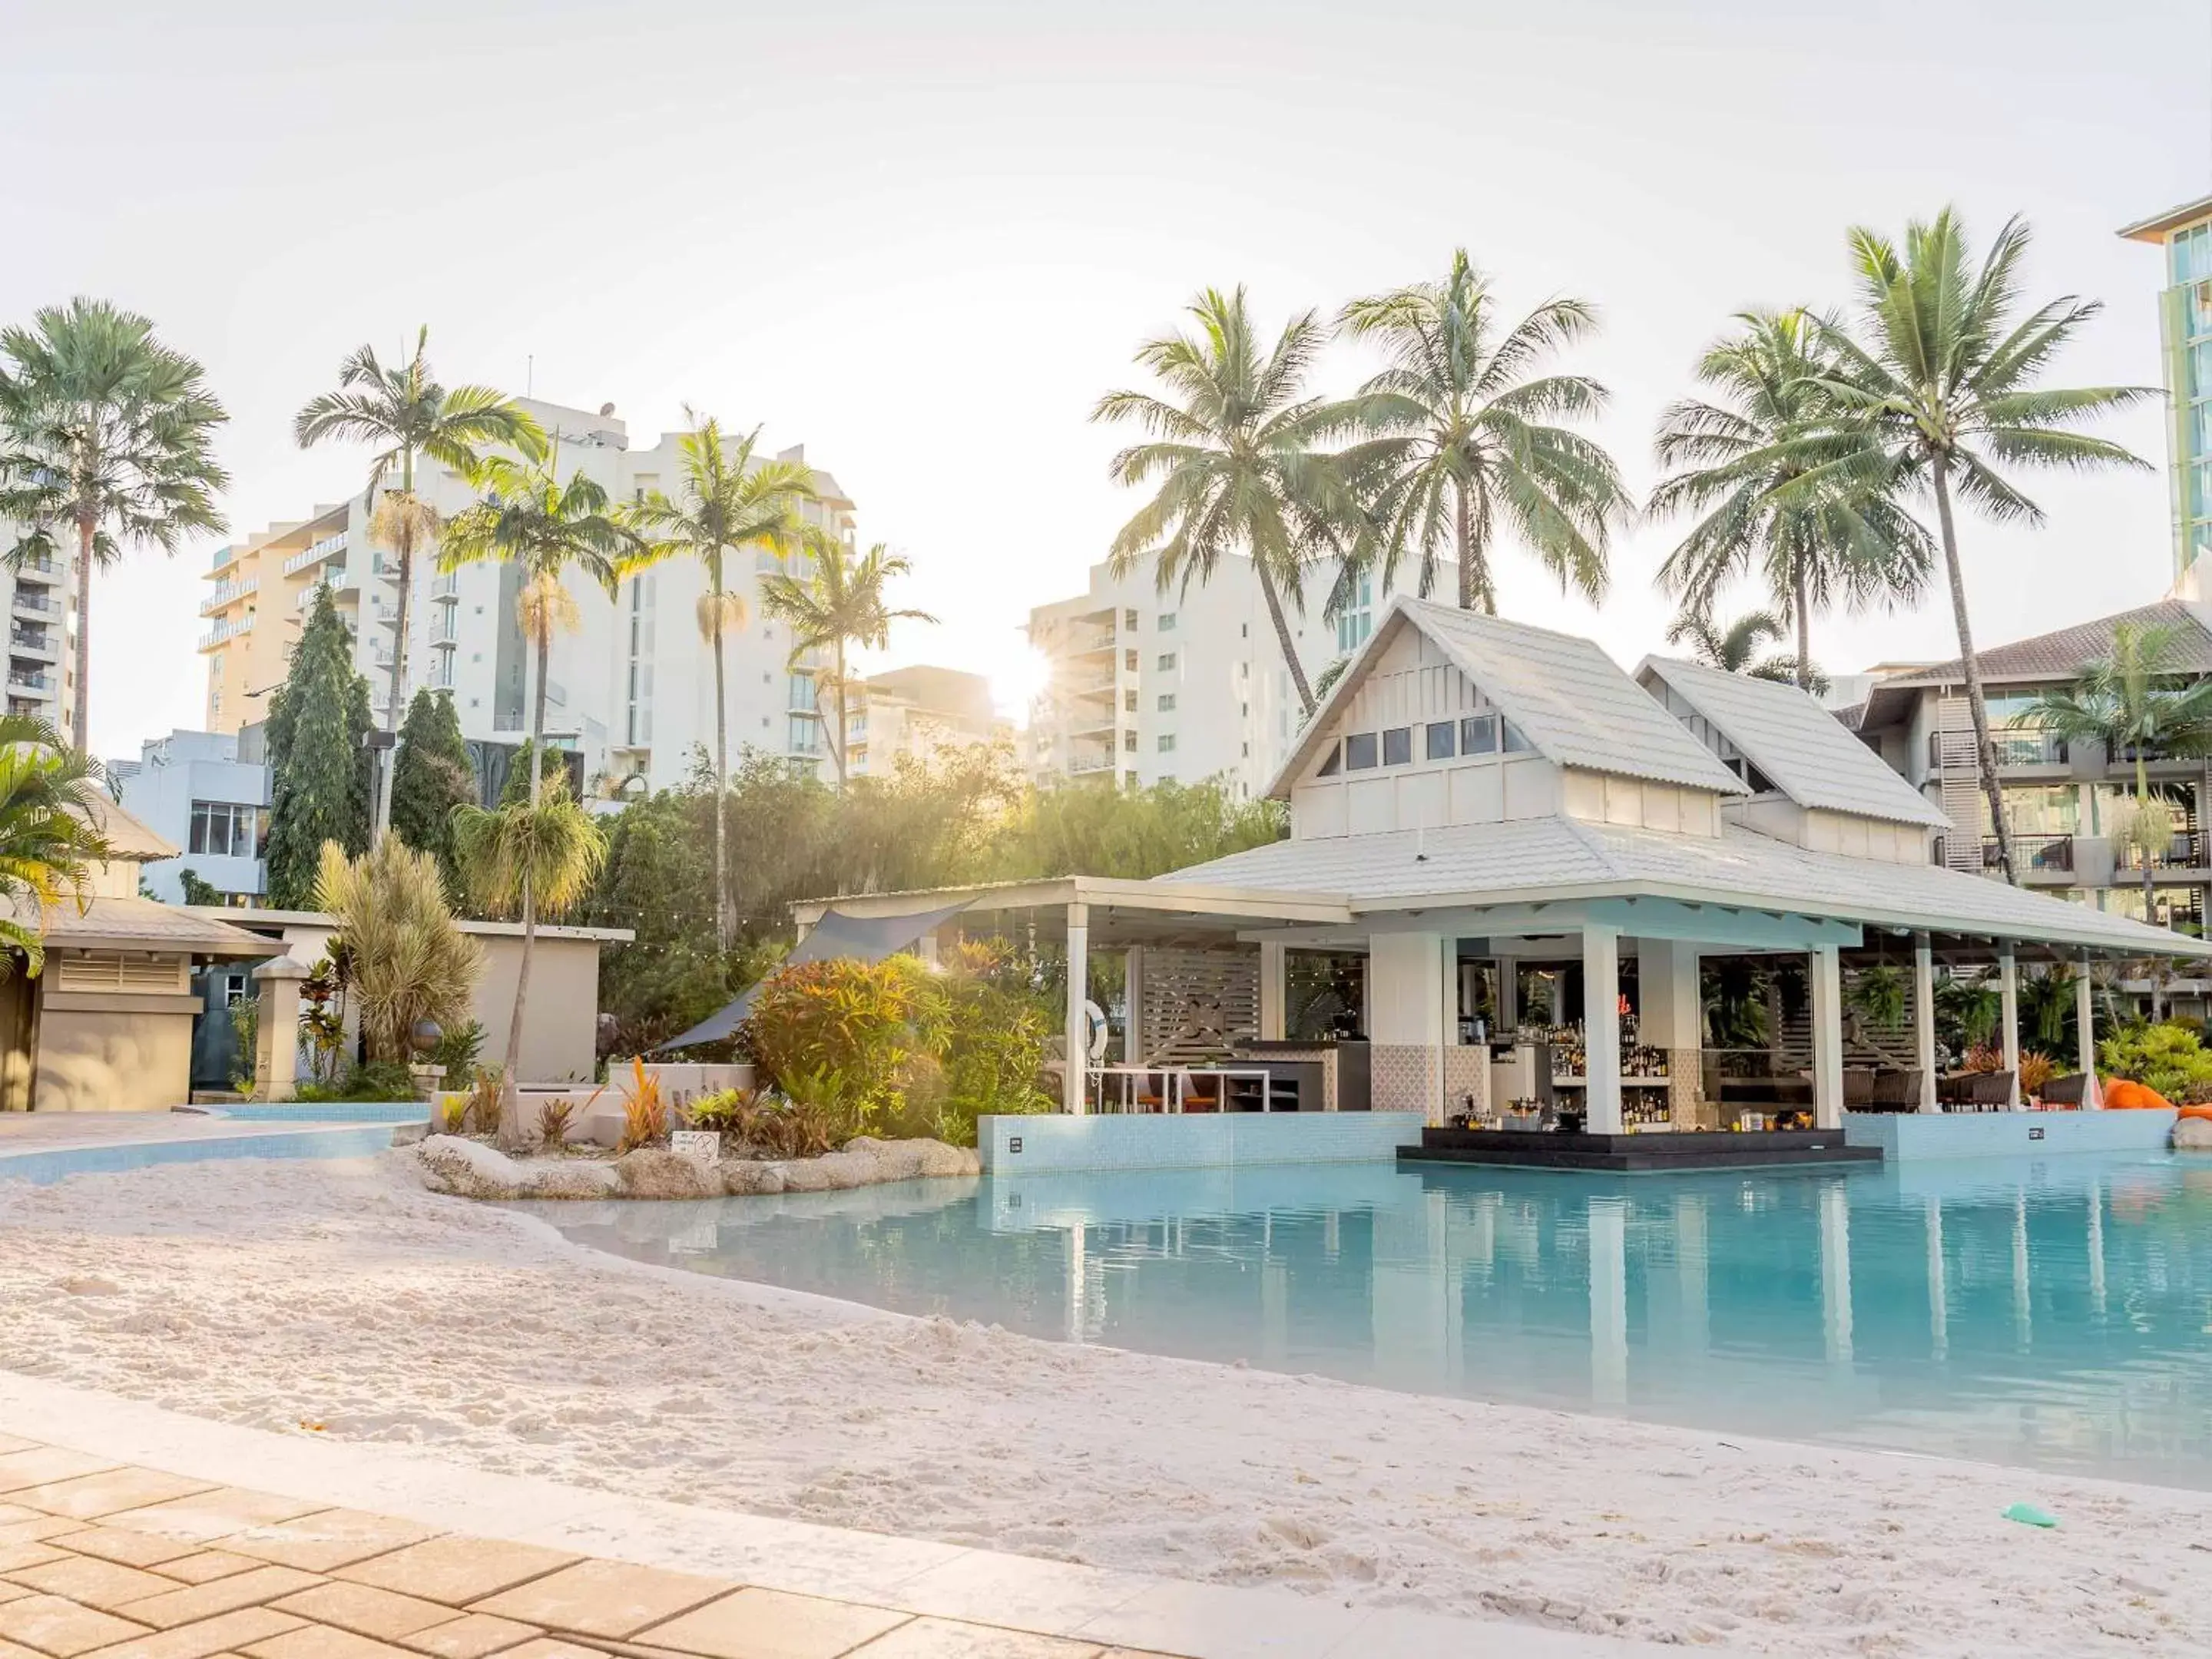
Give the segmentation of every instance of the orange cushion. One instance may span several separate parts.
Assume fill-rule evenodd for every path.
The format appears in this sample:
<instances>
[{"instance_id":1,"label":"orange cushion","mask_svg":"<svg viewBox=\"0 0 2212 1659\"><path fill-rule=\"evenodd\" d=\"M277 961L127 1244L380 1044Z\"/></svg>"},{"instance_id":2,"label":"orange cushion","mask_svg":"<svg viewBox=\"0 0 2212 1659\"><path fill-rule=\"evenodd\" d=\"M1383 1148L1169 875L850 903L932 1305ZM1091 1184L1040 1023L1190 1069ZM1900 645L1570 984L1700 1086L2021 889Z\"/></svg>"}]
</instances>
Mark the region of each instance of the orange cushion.
<instances>
[{"instance_id":1,"label":"orange cushion","mask_svg":"<svg viewBox=\"0 0 2212 1659\"><path fill-rule=\"evenodd\" d=\"M2154 1109L2169 1108L2172 1103L2143 1084L2128 1079L2112 1079L2103 1085L2103 1103L2106 1109Z\"/></svg>"},{"instance_id":2,"label":"orange cushion","mask_svg":"<svg viewBox=\"0 0 2212 1659\"><path fill-rule=\"evenodd\" d=\"M2212 1121L2212 1103L2185 1104L2177 1109L2180 1116L2185 1118L2197 1118Z\"/></svg>"}]
</instances>

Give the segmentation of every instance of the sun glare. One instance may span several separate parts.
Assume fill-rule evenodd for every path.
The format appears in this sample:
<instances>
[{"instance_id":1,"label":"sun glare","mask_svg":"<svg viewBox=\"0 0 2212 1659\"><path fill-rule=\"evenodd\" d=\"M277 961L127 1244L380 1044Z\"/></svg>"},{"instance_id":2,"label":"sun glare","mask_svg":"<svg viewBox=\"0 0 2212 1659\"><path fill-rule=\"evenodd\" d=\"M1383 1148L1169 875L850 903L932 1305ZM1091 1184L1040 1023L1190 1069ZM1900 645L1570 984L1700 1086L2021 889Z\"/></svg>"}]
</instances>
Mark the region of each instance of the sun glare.
<instances>
[{"instance_id":1,"label":"sun glare","mask_svg":"<svg viewBox=\"0 0 2212 1659\"><path fill-rule=\"evenodd\" d=\"M988 676L995 709L1023 727L1027 726L1031 702L1047 688L1051 667L1043 654L1024 643L1016 647L1012 654Z\"/></svg>"}]
</instances>

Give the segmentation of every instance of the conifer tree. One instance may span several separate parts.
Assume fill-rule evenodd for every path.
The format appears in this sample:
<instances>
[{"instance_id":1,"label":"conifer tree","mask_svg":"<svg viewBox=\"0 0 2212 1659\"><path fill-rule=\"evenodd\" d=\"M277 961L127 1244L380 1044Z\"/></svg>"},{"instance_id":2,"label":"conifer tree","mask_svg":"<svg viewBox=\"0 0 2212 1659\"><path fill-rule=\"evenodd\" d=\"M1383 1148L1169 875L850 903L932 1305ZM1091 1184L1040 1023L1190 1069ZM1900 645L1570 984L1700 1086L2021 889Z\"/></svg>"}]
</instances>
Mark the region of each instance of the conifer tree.
<instances>
[{"instance_id":1,"label":"conifer tree","mask_svg":"<svg viewBox=\"0 0 2212 1659\"><path fill-rule=\"evenodd\" d=\"M371 728L368 681L353 668L352 635L325 586L319 592L309 619L294 651L286 681L273 697L264 739L271 772L272 808L266 855L268 901L279 909L311 908L324 842L335 841L350 855L367 850L370 818L370 757L361 739Z\"/></svg>"},{"instance_id":2,"label":"conifer tree","mask_svg":"<svg viewBox=\"0 0 2212 1659\"><path fill-rule=\"evenodd\" d=\"M455 807L477 802L477 781L452 699L425 689L415 692L400 732L393 772L389 826L407 846L435 857L448 894L458 897L465 889L454 848L451 815Z\"/></svg>"}]
</instances>

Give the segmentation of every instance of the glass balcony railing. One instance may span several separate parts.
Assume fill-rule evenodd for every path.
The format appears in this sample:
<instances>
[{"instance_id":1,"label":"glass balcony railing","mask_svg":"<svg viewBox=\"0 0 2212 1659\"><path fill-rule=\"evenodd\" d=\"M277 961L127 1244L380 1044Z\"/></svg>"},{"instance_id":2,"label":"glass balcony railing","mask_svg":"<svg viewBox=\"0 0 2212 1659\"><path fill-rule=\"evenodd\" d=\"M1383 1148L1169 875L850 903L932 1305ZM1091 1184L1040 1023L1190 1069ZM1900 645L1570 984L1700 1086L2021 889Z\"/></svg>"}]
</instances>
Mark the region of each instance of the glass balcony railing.
<instances>
[{"instance_id":1,"label":"glass balcony railing","mask_svg":"<svg viewBox=\"0 0 2212 1659\"><path fill-rule=\"evenodd\" d=\"M2040 731L2000 731L1991 733L1997 764L2002 768L2068 764L2070 752L2067 742L2057 735ZM1947 747L1952 765L1971 767L1973 763L1972 744L1970 733L1929 733L1927 765L1933 770L1945 766Z\"/></svg>"},{"instance_id":2,"label":"glass balcony railing","mask_svg":"<svg viewBox=\"0 0 2212 1659\"><path fill-rule=\"evenodd\" d=\"M2069 834L2014 834L2011 839L2016 872L2067 872L2074 870L2074 837ZM1993 836L1983 839L1983 862L1985 869L1999 869L2002 863L1999 840Z\"/></svg>"}]
</instances>

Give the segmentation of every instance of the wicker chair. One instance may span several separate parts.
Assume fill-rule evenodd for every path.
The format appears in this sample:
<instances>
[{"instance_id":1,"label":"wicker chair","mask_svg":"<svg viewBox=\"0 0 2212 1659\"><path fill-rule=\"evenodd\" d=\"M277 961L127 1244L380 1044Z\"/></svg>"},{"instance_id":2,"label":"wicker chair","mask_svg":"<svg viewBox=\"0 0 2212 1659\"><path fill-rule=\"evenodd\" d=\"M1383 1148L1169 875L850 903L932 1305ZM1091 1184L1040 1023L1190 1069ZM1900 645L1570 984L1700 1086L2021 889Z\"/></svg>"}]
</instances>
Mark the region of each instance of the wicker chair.
<instances>
[{"instance_id":1,"label":"wicker chair","mask_svg":"<svg viewBox=\"0 0 2212 1659\"><path fill-rule=\"evenodd\" d=\"M1868 1067L1845 1067L1842 1074L1843 1104L1846 1110L1867 1109L1874 1103L1877 1078L1876 1070Z\"/></svg>"},{"instance_id":2,"label":"wicker chair","mask_svg":"<svg viewBox=\"0 0 2212 1659\"><path fill-rule=\"evenodd\" d=\"M1881 1112L1909 1112L1918 1110L1923 1073L1917 1069L1885 1068L1875 1073L1869 1109Z\"/></svg>"},{"instance_id":3,"label":"wicker chair","mask_svg":"<svg viewBox=\"0 0 2212 1659\"><path fill-rule=\"evenodd\" d=\"M2079 1109L2085 1106L2087 1079L2086 1073L2077 1073L2052 1077L2043 1087L2039 1096L2045 1106Z\"/></svg>"}]
</instances>

